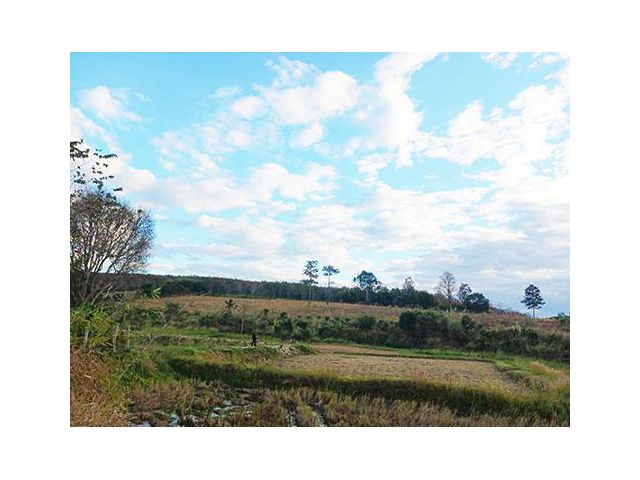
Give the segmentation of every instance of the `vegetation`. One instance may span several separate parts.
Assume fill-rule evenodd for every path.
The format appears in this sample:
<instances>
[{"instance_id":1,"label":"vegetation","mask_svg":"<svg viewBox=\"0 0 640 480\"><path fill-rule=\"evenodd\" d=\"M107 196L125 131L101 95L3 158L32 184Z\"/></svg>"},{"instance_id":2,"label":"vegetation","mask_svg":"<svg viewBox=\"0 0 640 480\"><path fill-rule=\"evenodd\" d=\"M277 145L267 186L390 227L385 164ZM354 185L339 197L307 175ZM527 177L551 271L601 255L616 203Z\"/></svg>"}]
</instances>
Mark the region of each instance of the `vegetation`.
<instances>
[{"instance_id":1,"label":"vegetation","mask_svg":"<svg viewBox=\"0 0 640 480\"><path fill-rule=\"evenodd\" d=\"M526 308L531 310L533 318L535 318L535 310L540 309L545 303L541 295L540 289L531 283L525 290L525 294L523 300L521 301L526 307Z\"/></svg>"},{"instance_id":2,"label":"vegetation","mask_svg":"<svg viewBox=\"0 0 640 480\"><path fill-rule=\"evenodd\" d=\"M95 359L89 368L102 372L99 383L85 371L72 366L72 425L120 425L124 424L236 426L283 425L313 426L374 425L568 425L568 382L567 365L480 351L473 355L467 350L443 349L441 342L450 325L445 315L437 311L405 311L393 327L398 331L411 330L413 342L439 348L364 348L322 343L316 345L289 343L289 339L318 339L328 324L309 322L284 315L256 317L256 325L263 333L258 347L250 347L248 334L240 334L241 321L236 302L229 298L222 311L202 313L171 302L162 310L150 310L121 304L72 310L72 357ZM392 323L365 315L355 321L333 322L334 329L342 322L346 340L352 336L362 345ZM325 370L337 354L344 370ZM462 319L463 328L473 330L478 326L467 316ZM463 372L458 380L446 369ZM412 364L406 362L445 362L434 364ZM201 327L203 317L212 323Z\"/></svg>"},{"instance_id":3,"label":"vegetation","mask_svg":"<svg viewBox=\"0 0 640 480\"><path fill-rule=\"evenodd\" d=\"M70 319L71 372L71 425L98 426L146 425L197 426L506 426L564 426L569 424L569 316L561 314L551 323L491 310L489 299L462 283L456 292L455 276L447 271L440 278L439 297L417 289L409 276L400 288L387 289L372 272L363 271L354 278L355 287L332 288L331 279L340 270L330 264L321 268L328 287L318 287L319 261L307 260L301 284L190 277L144 277L132 275L145 266L155 233L150 213L133 207L118 199L106 185L113 177L104 173L112 156L81 149L82 141L71 143L72 174L70 260L72 305ZM545 303L536 286L528 286L523 302L533 313ZM257 297L283 298L296 300L265 300ZM175 296L195 292L198 296ZM312 302L314 296L327 302Z\"/></svg>"},{"instance_id":4,"label":"vegetation","mask_svg":"<svg viewBox=\"0 0 640 480\"><path fill-rule=\"evenodd\" d=\"M135 209L118 199L106 186L107 180L114 177L103 172L108 166L108 159L113 158L112 154L104 155L80 149L81 142L71 142L71 150L70 157L72 162L73 188L70 197L70 279L71 305L76 306L86 303L93 304L111 291L122 274L135 272L143 268L150 254L154 232L154 224L149 213L140 209ZM86 167L88 162L91 169L91 176L87 177ZM118 191L123 189L117 188L112 191Z\"/></svg>"}]
</instances>

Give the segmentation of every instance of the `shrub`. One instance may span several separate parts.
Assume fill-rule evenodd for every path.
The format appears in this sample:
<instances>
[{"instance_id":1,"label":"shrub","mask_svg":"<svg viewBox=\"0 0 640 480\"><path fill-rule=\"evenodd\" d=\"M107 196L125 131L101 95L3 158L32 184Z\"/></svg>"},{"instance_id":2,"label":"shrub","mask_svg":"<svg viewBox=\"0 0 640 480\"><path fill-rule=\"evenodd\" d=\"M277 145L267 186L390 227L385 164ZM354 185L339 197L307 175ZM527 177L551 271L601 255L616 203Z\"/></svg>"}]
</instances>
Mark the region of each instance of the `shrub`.
<instances>
[{"instance_id":1,"label":"shrub","mask_svg":"<svg viewBox=\"0 0 640 480\"><path fill-rule=\"evenodd\" d=\"M372 330L376 326L377 320L375 317L369 315L365 315L359 317L356 321L357 327L362 330L368 331Z\"/></svg>"},{"instance_id":2,"label":"shrub","mask_svg":"<svg viewBox=\"0 0 640 480\"><path fill-rule=\"evenodd\" d=\"M211 328L217 326L217 319L215 315L210 313L198 316L198 325L201 327Z\"/></svg>"},{"instance_id":3,"label":"shrub","mask_svg":"<svg viewBox=\"0 0 640 480\"><path fill-rule=\"evenodd\" d=\"M79 308L71 310L70 319L72 345L79 346L90 349L98 349L108 346L112 344L112 336L115 325L112 318L105 309L100 307L96 308L88 305L85 305Z\"/></svg>"}]
</instances>

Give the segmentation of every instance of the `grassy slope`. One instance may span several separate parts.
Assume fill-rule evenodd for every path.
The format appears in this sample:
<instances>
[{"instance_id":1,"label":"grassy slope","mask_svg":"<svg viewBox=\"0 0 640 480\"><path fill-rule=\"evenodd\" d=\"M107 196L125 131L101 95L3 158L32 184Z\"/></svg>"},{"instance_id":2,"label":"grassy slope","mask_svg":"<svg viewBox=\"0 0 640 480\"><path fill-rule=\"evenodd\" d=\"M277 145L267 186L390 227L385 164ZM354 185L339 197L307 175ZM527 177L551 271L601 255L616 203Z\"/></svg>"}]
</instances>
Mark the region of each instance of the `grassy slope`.
<instances>
[{"instance_id":1,"label":"grassy slope","mask_svg":"<svg viewBox=\"0 0 640 480\"><path fill-rule=\"evenodd\" d=\"M297 300L276 299L240 298L232 297L239 306L238 313L245 313L249 315L258 315L265 309L269 309L270 315L276 315L284 311L290 316L306 318L340 317L354 319L364 315L370 315L382 320L395 321L403 311L411 310L407 308L358 304L330 303L314 301L310 302ZM144 299L137 302L141 306L154 309L163 309L166 302L178 303L186 306L188 310L203 312L212 311L220 311L224 308L224 304L230 297L186 295L153 299ZM488 327L520 325L547 330L560 330L560 326L556 320L534 320L526 316L515 313L504 314L492 313L469 313L473 320ZM450 312L450 319L458 319L464 313L456 312Z\"/></svg>"}]
</instances>

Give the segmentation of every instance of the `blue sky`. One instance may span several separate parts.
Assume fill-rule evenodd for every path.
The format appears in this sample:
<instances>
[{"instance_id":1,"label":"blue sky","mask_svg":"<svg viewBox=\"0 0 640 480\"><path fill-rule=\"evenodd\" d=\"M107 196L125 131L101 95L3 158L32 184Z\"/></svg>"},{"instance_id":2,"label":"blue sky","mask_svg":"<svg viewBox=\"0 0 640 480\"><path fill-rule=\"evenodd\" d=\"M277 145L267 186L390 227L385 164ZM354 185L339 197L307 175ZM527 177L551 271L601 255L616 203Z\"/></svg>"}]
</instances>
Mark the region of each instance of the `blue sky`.
<instances>
[{"instance_id":1,"label":"blue sky","mask_svg":"<svg viewBox=\"0 0 640 480\"><path fill-rule=\"evenodd\" d=\"M510 53L386 53L162 54L71 54L71 137L119 155L111 168L128 201L152 210L156 220L157 240L148 271L155 273L212 275L265 280L299 280L304 261L311 258L340 267L337 283L346 284L362 269L373 271L386 286L398 286L409 274L420 288L434 291L440 274L447 270L498 305L522 311L519 301L528 283L538 284L547 302L542 314L569 312L569 67L567 56L555 53L520 54Z\"/></svg>"}]
</instances>

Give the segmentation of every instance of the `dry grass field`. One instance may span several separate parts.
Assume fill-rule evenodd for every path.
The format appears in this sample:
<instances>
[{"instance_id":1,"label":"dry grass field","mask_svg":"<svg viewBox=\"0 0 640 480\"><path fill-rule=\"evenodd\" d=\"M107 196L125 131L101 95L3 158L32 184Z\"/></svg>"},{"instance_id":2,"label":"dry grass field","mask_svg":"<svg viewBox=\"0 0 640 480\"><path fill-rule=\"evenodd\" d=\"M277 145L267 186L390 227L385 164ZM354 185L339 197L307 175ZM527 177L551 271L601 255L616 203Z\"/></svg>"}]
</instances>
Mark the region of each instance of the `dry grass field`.
<instances>
[{"instance_id":1,"label":"dry grass field","mask_svg":"<svg viewBox=\"0 0 640 480\"><path fill-rule=\"evenodd\" d=\"M239 298L191 295L138 300L137 304L146 308L162 309L167 301L185 305L188 310L202 312L219 311L224 308L224 303L231 298L238 304L238 312L250 315L258 315L265 309L269 309L270 315L277 315L281 312L286 312L289 316L315 319L327 317L338 317L354 319L364 315L370 315L380 320L397 321L400 313L410 309L401 307L337 303L330 303L315 301L310 302L297 300L279 299ZM534 320L516 313L469 313L473 320L487 327L506 326L511 326L515 324L549 330L558 330L560 327L557 321L542 319ZM462 316L462 312L452 312L448 314L451 319L456 319Z\"/></svg>"},{"instance_id":2,"label":"dry grass field","mask_svg":"<svg viewBox=\"0 0 640 480\"><path fill-rule=\"evenodd\" d=\"M395 378L422 381L437 381L470 386L487 387L497 387L515 392L522 391L521 386L496 369L492 363L479 361L415 358L375 355L360 355L353 353L321 353L316 355L299 355L277 360L273 365L279 368L306 372L335 374L347 377L360 377Z\"/></svg>"}]
</instances>

